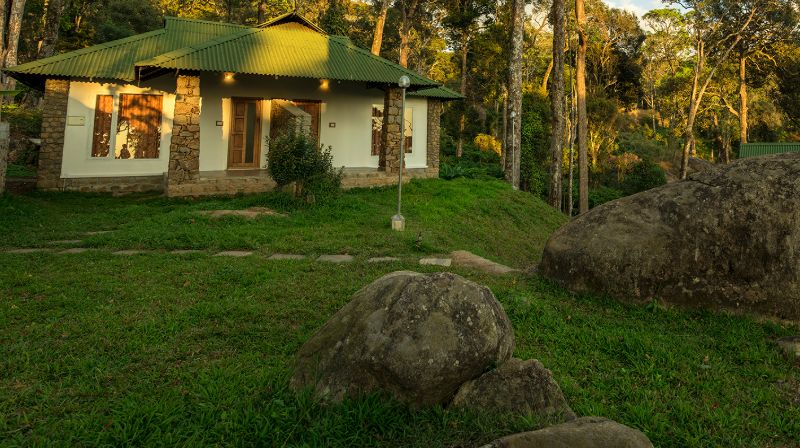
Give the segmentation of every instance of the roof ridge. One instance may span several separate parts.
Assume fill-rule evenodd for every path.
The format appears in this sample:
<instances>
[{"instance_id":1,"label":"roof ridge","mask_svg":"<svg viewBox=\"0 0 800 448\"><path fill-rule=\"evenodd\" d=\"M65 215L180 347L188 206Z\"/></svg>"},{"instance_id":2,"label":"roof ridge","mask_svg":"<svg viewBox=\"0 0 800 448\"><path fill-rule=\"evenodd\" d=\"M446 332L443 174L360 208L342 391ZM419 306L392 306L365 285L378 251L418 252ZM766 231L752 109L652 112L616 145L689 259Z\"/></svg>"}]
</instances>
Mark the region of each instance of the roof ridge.
<instances>
[{"instance_id":1,"label":"roof ridge","mask_svg":"<svg viewBox=\"0 0 800 448\"><path fill-rule=\"evenodd\" d=\"M126 44L147 38L166 33L166 28L159 29L114 40L97 44L91 46L44 58L31 61L11 67L4 68L3 71L16 71L22 68L27 69L40 67L52 63L77 57Z\"/></svg>"}]
</instances>

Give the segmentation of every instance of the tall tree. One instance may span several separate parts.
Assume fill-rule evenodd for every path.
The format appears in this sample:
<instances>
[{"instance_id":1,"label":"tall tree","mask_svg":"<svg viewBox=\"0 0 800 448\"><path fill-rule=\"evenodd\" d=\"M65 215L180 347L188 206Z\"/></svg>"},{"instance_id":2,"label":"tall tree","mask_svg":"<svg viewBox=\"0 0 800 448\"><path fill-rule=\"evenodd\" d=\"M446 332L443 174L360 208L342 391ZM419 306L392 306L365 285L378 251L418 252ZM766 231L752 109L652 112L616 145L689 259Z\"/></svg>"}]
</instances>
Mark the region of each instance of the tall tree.
<instances>
[{"instance_id":1,"label":"tall tree","mask_svg":"<svg viewBox=\"0 0 800 448\"><path fill-rule=\"evenodd\" d=\"M588 39L586 28L587 23L584 0L576 0L575 8L578 38L578 52L576 66L577 123L578 160L579 172L579 214L587 213L589 209L588 194L588 120L586 100L586 56L588 44Z\"/></svg>"},{"instance_id":2,"label":"tall tree","mask_svg":"<svg viewBox=\"0 0 800 448\"><path fill-rule=\"evenodd\" d=\"M6 39L6 44L2 67L12 67L17 65L17 56L19 40L25 6L25 0L13 0L11 4L11 8L8 14L7 35L2 37ZM7 78L5 84L5 89L12 89L16 84L12 78Z\"/></svg>"},{"instance_id":3,"label":"tall tree","mask_svg":"<svg viewBox=\"0 0 800 448\"><path fill-rule=\"evenodd\" d=\"M399 64L404 67L408 67L408 61L410 50L410 46L411 34L414 27L413 23L416 17L419 8L420 0L398 0L398 5L401 13L400 36L400 47Z\"/></svg>"},{"instance_id":4,"label":"tall tree","mask_svg":"<svg viewBox=\"0 0 800 448\"><path fill-rule=\"evenodd\" d=\"M381 0L381 7L375 25L371 49L371 53L379 57L383 39L384 30L390 4L390 0Z\"/></svg>"},{"instance_id":5,"label":"tall tree","mask_svg":"<svg viewBox=\"0 0 800 448\"><path fill-rule=\"evenodd\" d=\"M681 179L685 179L687 175L689 158L695 145L695 136L694 129L699 110L708 87L719 69L731 53L738 45L759 9L758 5L754 5L747 15L734 27L734 31L727 33L723 23L730 18L715 15L720 9L720 3L733 0L718 0L714 3L704 0L687 0L683 2L677 2L685 8L692 9L690 22L692 38L694 42L694 58L693 77L687 118L684 130L684 142L680 172Z\"/></svg>"},{"instance_id":6,"label":"tall tree","mask_svg":"<svg viewBox=\"0 0 800 448\"><path fill-rule=\"evenodd\" d=\"M61 18L63 10L63 0L45 0L45 10L43 16L41 37L38 46L38 58L42 58L52 56L55 51L55 47L58 40L60 27Z\"/></svg>"},{"instance_id":7,"label":"tall tree","mask_svg":"<svg viewBox=\"0 0 800 448\"><path fill-rule=\"evenodd\" d=\"M562 196L563 139L565 126L564 109L565 87L565 70L564 72L566 37L566 7L565 0L553 0L550 16L550 20L553 30L553 45L552 49L553 55L553 66L551 74L551 86L550 91L552 114L552 134L550 152L551 159L549 175L549 196L548 200L551 206L560 209Z\"/></svg>"},{"instance_id":8,"label":"tall tree","mask_svg":"<svg viewBox=\"0 0 800 448\"><path fill-rule=\"evenodd\" d=\"M519 188L520 178L521 141L522 135L521 129L522 123L522 71L525 12L525 0L512 0L509 60L508 64L509 119L511 135L508 140L510 144L506 151L506 159L505 174L506 178L515 188Z\"/></svg>"}]
</instances>

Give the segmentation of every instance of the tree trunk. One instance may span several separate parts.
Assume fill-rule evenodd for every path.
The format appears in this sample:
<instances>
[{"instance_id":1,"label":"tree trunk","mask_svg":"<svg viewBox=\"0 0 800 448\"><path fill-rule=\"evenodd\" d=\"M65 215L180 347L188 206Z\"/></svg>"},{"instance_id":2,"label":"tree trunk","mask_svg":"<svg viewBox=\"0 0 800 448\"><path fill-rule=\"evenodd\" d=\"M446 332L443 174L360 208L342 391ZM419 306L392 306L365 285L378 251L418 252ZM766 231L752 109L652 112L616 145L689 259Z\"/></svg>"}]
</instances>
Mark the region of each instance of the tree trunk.
<instances>
[{"instance_id":1,"label":"tree trunk","mask_svg":"<svg viewBox=\"0 0 800 448\"><path fill-rule=\"evenodd\" d=\"M548 92L548 87L549 79L551 75L553 68L553 60L551 59L549 64L547 68L546 69L541 86L541 92L546 95Z\"/></svg>"},{"instance_id":2,"label":"tree trunk","mask_svg":"<svg viewBox=\"0 0 800 448\"><path fill-rule=\"evenodd\" d=\"M402 17L400 32L400 49L399 64L403 67L407 68L410 49L410 33L412 28L412 24L416 11L418 0L406 0L401 2L400 8Z\"/></svg>"},{"instance_id":3,"label":"tree trunk","mask_svg":"<svg viewBox=\"0 0 800 448\"><path fill-rule=\"evenodd\" d=\"M577 114L578 165L579 171L579 214L587 213L589 209L588 194L589 181L588 176L588 126L586 80L586 56L588 43L586 32L586 17L584 0L576 0L576 14L579 42L576 70Z\"/></svg>"},{"instance_id":4,"label":"tree trunk","mask_svg":"<svg viewBox=\"0 0 800 448\"><path fill-rule=\"evenodd\" d=\"M266 20L266 0L260 0L258 4L257 16L257 20L258 24L264 23Z\"/></svg>"},{"instance_id":5,"label":"tree trunk","mask_svg":"<svg viewBox=\"0 0 800 448\"><path fill-rule=\"evenodd\" d=\"M550 150L551 154L549 202L552 207L559 208L561 204L562 189L561 185L563 156L562 138L564 131L564 116L563 112L565 91L564 80L564 56L566 25L566 9L565 0L553 0L550 17L553 30L553 58L552 85L550 89L552 116L552 134Z\"/></svg>"},{"instance_id":6,"label":"tree trunk","mask_svg":"<svg viewBox=\"0 0 800 448\"><path fill-rule=\"evenodd\" d=\"M525 11L524 12L525 0L513 0L512 9L510 40L510 48L508 69L509 107L511 130L509 151L506 159L505 172L506 178L515 188L519 188L520 176L522 105L522 70Z\"/></svg>"},{"instance_id":7,"label":"tree trunk","mask_svg":"<svg viewBox=\"0 0 800 448\"><path fill-rule=\"evenodd\" d=\"M371 49L372 54L379 56L380 54L382 43L384 29L389 7L391 1L387 0L383 0L381 6L380 13L376 22L373 37L373 41Z\"/></svg>"},{"instance_id":8,"label":"tree trunk","mask_svg":"<svg viewBox=\"0 0 800 448\"><path fill-rule=\"evenodd\" d=\"M59 37L61 16L63 11L63 0L48 0L43 23L42 38L39 43L38 58L43 58L51 56L55 53L55 47Z\"/></svg>"},{"instance_id":9,"label":"tree trunk","mask_svg":"<svg viewBox=\"0 0 800 448\"><path fill-rule=\"evenodd\" d=\"M748 143L748 92L746 82L746 67L747 57L742 51L739 58L739 84L740 106L739 116L740 124L740 136L741 144L745 144Z\"/></svg>"},{"instance_id":10,"label":"tree trunk","mask_svg":"<svg viewBox=\"0 0 800 448\"><path fill-rule=\"evenodd\" d=\"M461 96L466 96L467 80L467 66L468 58L469 38L468 34L465 34L461 50L461 69L460 92ZM461 158L463 154L463 139L464 133L466 116L465 118L466 108L464 107L461 112L459 119L459 133L457 143L456 154L457 158Z\"/></svg>"},{"instance_id":11,"label":"tree trunk","mask_svg":"<svg viewBox=\"0 0 800 448\"><path fill-rule=\"evenodd\" d=\"M24 10L25 4L25 0L13 0L9 17L8 30L7 49L3 63L4 68L12 67L17 65L17 55L18 45ZM13 78L7 78L5 84L5 89L13 89L16 85Z\"/></svg>"}]
</instances>

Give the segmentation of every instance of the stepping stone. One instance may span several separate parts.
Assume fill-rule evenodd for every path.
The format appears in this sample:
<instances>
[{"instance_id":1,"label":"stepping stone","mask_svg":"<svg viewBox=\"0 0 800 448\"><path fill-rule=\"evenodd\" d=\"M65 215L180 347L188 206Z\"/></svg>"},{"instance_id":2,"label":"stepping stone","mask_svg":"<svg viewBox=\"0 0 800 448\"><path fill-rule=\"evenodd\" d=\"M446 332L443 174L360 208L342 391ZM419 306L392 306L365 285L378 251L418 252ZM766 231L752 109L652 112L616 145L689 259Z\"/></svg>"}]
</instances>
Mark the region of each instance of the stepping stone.
<instances>
[{"instance_id":1,"label":"stepping stone","mask_svg":"<svg viewBox=\"0 0 800 448\"><path fill-rule=\"evenodd\" d=\"M455 251L451 253L452 261L454 266L465 267L477 270L483 272L495 275L503 275L515 272L519 272L519 270L506 266L484 258L467 251L460 250L462 251Z\"/></svg>"},{"instance_id":2,"label":"stepping stone","mask_svg":"<svg viewBox=\"0 0 800 448\"><path fill-rule=\"evenodd\" d=\"M349 263L353 261L354 257L350 255L322 255L315 261L321 262L344 263Z\"/></svg>"},{"instance_id":3,"label":"stepping stone","mask_svg":"<svg viewBox=\"0 0 800 448\"><path fill-rule=\"evenodd\" d=\"M276 253L267 258L269 259L267 260L303 260L307 257L305 255L291 254L284 254Z\"/></svg>"},{"instance_id":4,"label":"stepping stone","mask_svg":"<svg viewBox=\"0 0 800 448\"><path fill-rule=\"evenodd\" d=\"M210 210L197 212L200 214L207 215L213 218L218 218L226 216L237 216L249 219L253 219L259 216L276 216L285 217L286 215L264 207L251 207L251 208L240 210Z\"/></svg>"},{"instance_id":5,"label":"stepping stone","mask_svg":"<svg viewBox=\"0 0 800 448\"><path fill-rule=\"evenodd\" d=\"M105 230L103 231L94 231L86 232L83 234L90 236L105 234L113 232L110 230Z\"/></svg>"},{"instance_id":6,"label":"stepping stone","mask_svg":"<svg viewBox=\"0 0 800 448\"><path fill-rule=\"evenodd\" d=\"M217 256L240 257L244 257L249 256L253 254L253 252L249 251L223 251L216 254L214 255Z\"/></svg>"},{"instance_id":7,"label":"stepping stone","mask_svg":"<svg viewBox=\"0 0 800 448\"><path fill-rule=\"evenodd\" d=\"M19 249L11 249L7 251L7 253L18 254L25 254L41 252L47 252L51 250L52 249L42 248L21 248Z\"/></svg>"},{"instance_id":8,"label":"stepping stone","mask_svg":"<svg viewBox=\"0 0 800 448\"><path fill-rule=\"evenodd\" d=\"M791 336L778 339L778 344L784 351L789 357L794 357L800 360L800 336Z\"/></svg>"},{"instance_id":9,"label":"stepping stone","mask_svg":"<svg viewBox=\"0 0 800 448\"><path fill-rule=\"evenodd\" d=\"M50 245L57 245L74 244L78 244L82 242L82 240L57 240L55 241L51 241L47 243Z\"/></svg>"},{"instance_id":10,"label":"stepping stone","mask_svg":"<svg viewBox=\"0 0 800 448\"><path fill-rule=\"evenodd\" d=\"M113 255L127 256L131 256L145 253L145 251L139 250L120 250L122 251L113 252Z\"/></svg>"},{"instance_id":11,"label":"stepping stone","mask_svg":"<svg viewBox=\"0 0 800 448\"><path fill-rule=\"evenodd\" d=\"M419 260L419 265L430 265L435 266L450 267L453 261L449 258L424 258Z\"/></svg>"},{"instance_id":12,"label":"stepping stone","mask_svg":"<svg viewBox=\"0 0 800 448\"><path fill-rule=\"evenodd\" d=\"M366 261L369 263L380 263L393 262L397 262L401 261L401 259L396 257L372 257L374 258L370 258Z\"/></svg>"},{"instance_id":13,"label":"stepping stone","mask_svg":"<svg viewBox=\"0 0 800 448\"><path fill-rule=\"evenodd\" d=\"M203 251L199 250L174 250L170 252L170 254L177 255L186 255L191 254L200 253Z\"/></svg>"},{"instance_id":14,"label":"stepping stone","mask_svg":"<svg viewBox=\"0 0 800 448\"><path fill-rule=\"evenodd\" d=\"M90 250L91 249L85 248L69 248L58 253L61 254L78 254L83 253Z\"/></svg>"}]
</instances>

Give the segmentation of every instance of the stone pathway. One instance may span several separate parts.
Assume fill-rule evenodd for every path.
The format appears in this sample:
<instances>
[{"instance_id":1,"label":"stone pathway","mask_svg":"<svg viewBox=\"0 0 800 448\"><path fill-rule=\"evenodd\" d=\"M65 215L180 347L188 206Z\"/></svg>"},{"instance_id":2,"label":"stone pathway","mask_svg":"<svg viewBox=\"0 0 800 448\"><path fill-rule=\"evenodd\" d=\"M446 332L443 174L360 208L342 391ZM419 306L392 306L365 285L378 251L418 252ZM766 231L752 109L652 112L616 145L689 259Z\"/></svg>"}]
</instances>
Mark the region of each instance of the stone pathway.
<instances>
[{"instance_id":1,"label":"stone pathway","mask_svg":"<svg viewBox=\"0 0 800 448\"><path fill-rule=\"evenodd\" d=\"M454 251L449 258L425 257L418 260L419 264L425 266L454 267L463 267L494 275L504 275L521 271L486 259L466 251ZM46 252L53 252L57 254L80 254L88 251L109 252L109 249L78 247L59 248L18 248L0 249L0 252L11 254L26 254ZM184 255L205 254L217 257L229 257L240 258L258 255L254 251L242 250L229 250L212 253L203 250L183 249L179 249L161 253L179 256ZM347 254L322 254L315 258L314 262L341 264L352 263L356 261L354 256ZM266 259L278 261L285 260L307 260L310 256L303 254L273 253ZM111 255L124 256L132 256L156 252L152 250L128 249L127 250L110 250ZM401 258L389 256L381 256L365 259L366 263L374 264L379 263L395 263L405 261ZM51 246L74 244L79 244L83 240L59 240L46 243ZM108 231L87 232L87 234L94 234L107 233Z\"/></svg>"},{"instance_id":2,"label":"stone pathway","mask_svg":"<svg viewBox=\"0 0 800 448\"><path fill-rule=\"evenodd\" d=\"M209 216L212 218L220 218L226 216L237 216L249 219L254 219L260 216L271 216L286 217L286 214L280 213L268 208L260 207L253 207L243 210L207 210L197 212L200 214Z\"/></svg>"}]
</instances>

